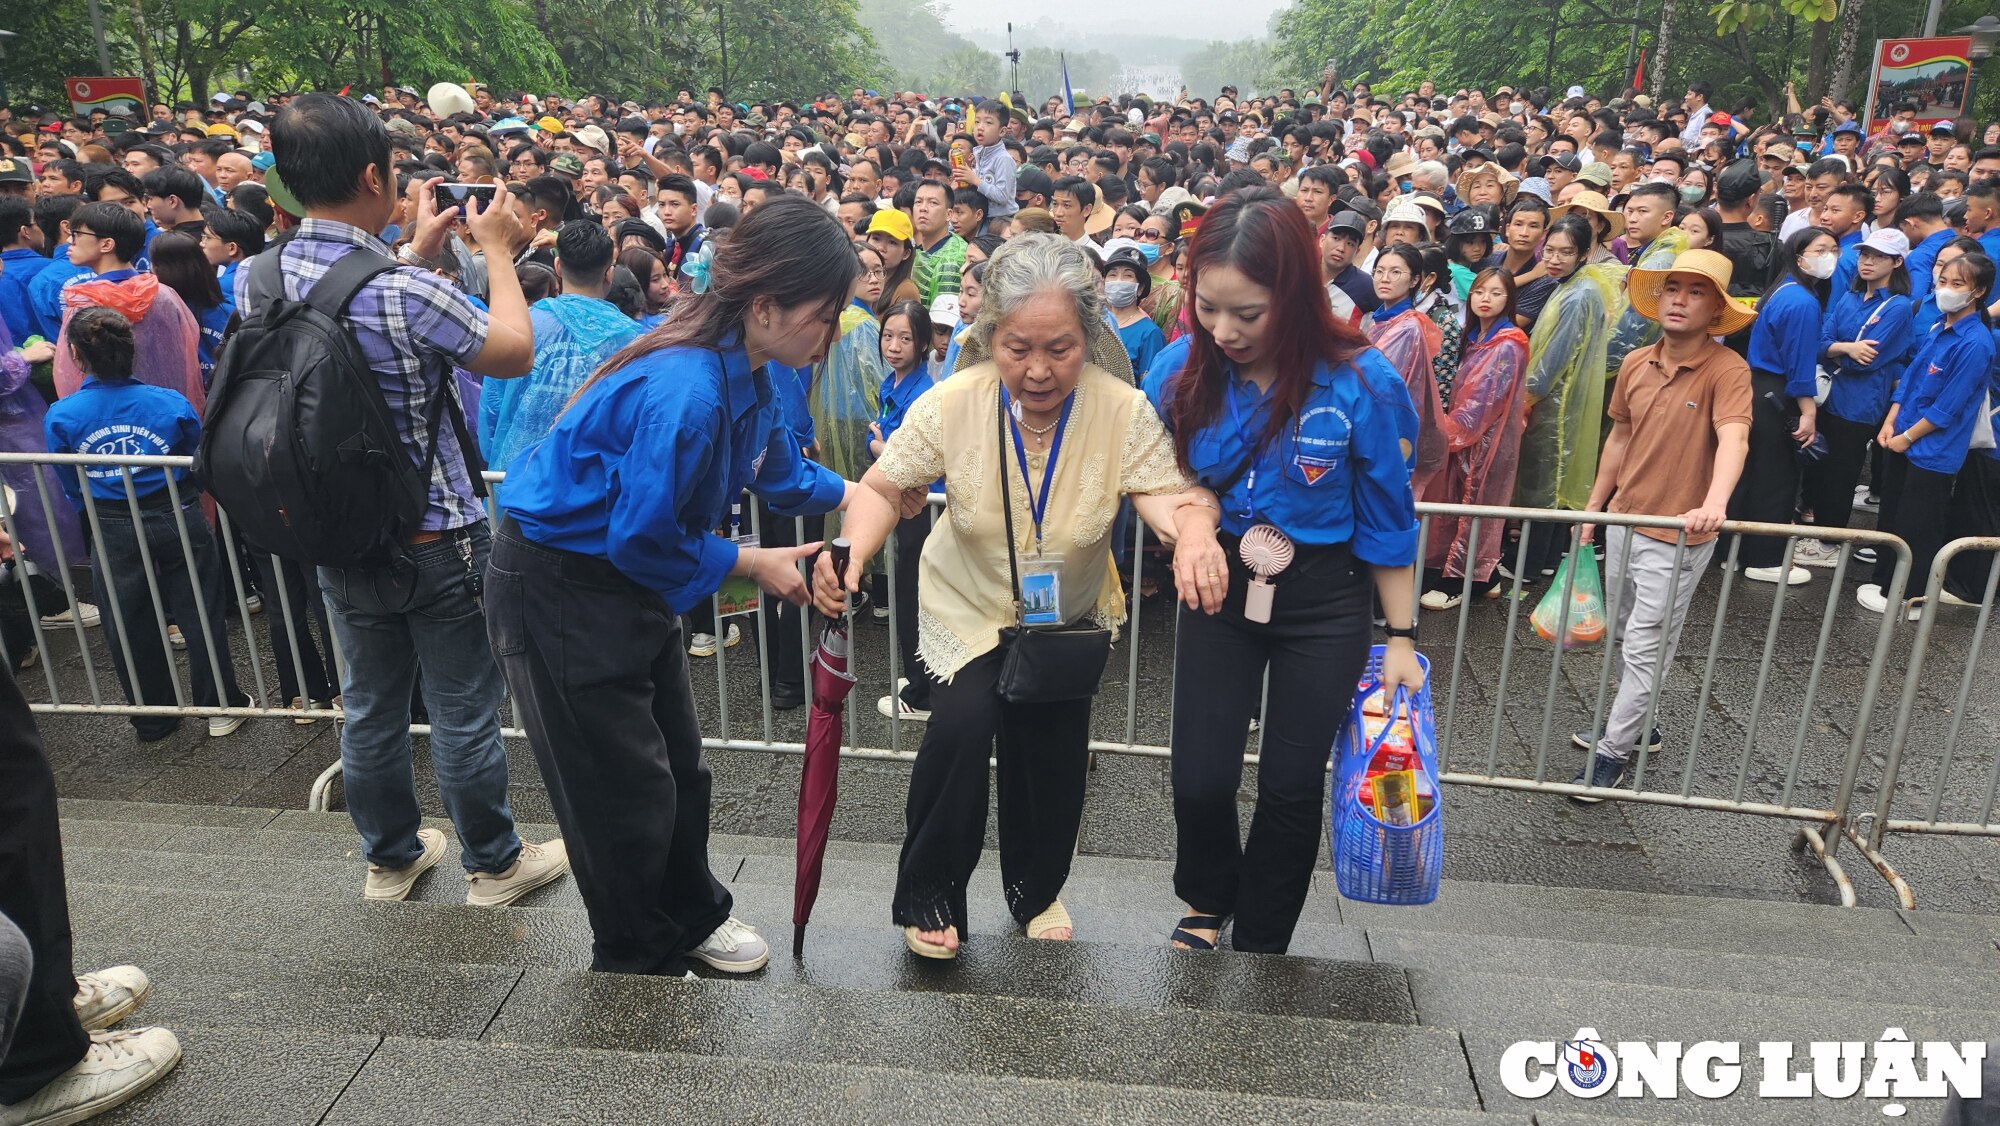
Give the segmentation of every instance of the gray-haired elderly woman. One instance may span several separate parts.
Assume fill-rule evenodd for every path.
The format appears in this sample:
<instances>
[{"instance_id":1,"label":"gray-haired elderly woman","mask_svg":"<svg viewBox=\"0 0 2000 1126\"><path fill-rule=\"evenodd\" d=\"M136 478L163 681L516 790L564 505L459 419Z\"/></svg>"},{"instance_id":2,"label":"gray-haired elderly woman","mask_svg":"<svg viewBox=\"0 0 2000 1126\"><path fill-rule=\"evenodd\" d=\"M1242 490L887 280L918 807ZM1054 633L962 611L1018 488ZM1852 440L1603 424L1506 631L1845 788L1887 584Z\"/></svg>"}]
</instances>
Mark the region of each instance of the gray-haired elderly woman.
<instances>
[{"instance_id":1,"label":"gray-haired elderly woman","mask_svg":"<svg viewBox=\"0 0 2000 1126\"><path fill-rule=\"evenodd\" d=\"M1030 234L1009 241L989 261L973 337L994 358L950 377L917 401L855 493L844 521L854 560L842 578L824 554L818 562L813 592L821 610L836 612L897 523L902 492L945 477L948 509L923 548L918 583L920 652L934 676L932 714L913 770L893 914L912 952L939 960L955 957L966 921L966 889L985 840L988 759L998 738L998 812L1002 882L1010 910L1032 938L1069 939L1072 922L1057 898L1067 876L1082 812L1091 699L1015 703L1002 697L1003 630L1020 624L1002 491L1011 499L1014 542L1030 625L1049 620L1114 628L1124 620L1126 603L1111 564L1110 529L1123 495L1176 552L1175 573L1188 604L1213 612L1221 603L1227 571L1215 534L1220 514L1213 496L1179 470L1172 443L1142 393L1087 361L1093 336L1104 330L1094 267L1084 251L1056 235Z\"/></svg>"}]
</instances>

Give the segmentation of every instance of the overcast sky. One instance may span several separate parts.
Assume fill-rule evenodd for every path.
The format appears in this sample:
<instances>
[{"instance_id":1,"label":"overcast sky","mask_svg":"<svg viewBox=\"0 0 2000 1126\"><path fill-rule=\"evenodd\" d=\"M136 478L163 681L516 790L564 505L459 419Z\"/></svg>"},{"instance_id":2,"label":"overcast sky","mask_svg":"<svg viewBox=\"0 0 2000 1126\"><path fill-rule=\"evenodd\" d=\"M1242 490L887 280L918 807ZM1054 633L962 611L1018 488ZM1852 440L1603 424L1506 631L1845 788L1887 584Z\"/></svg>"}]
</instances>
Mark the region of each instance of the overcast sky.
<instances>
[{"instance_id":1,"label":"overcast sky","mask_svg":"<svg viewBox=\"0 0 2000 1126\"><path fill-rule=\"evenodd\" d=\"M1129 32L1148 31L1200 40L1213 39L1234 40L1261 34L1270 16L1285 6L1285 0L1246 0L1228 5L1229 21L1226 26L1215 23L1216 8L1213 0L1151 0L1143 5L1133 0L1117 0L1105 5L1082 5L1073 0L1011 0L1006 15L994 17L970 3L949 3L945 23L955 31L986 30L1003 31L1008 18L1020 26L1047 18L1077 29L1114 28ZM1076 45L1083 50L1091 46L1085 41Z\"/></svg>"}]
</instances>

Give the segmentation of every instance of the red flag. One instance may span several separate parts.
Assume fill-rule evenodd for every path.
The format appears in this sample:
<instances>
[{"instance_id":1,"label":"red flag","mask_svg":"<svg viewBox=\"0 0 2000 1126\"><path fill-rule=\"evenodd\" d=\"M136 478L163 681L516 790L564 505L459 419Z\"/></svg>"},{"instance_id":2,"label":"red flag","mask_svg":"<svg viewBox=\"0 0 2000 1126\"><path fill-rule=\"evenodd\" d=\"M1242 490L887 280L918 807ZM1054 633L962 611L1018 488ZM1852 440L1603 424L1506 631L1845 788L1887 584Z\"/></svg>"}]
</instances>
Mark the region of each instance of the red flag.
<instances>
[{"instance_id":1,"label":"red flag","mask_svg":"<svg viewBox=\"0 0 2000 1126\"><path fill-rule=\"evenodd\" d=\"M1644 91L1644 72L1646 53L1646 48L1641 48L1632 84L1633 88L1639 90Z\"/></svg>"},{"instance_id":2,"label":"red flag","mask_svg":"<svg viewBox=\"0 0 2000 1126\"><path fill-rule=\"evenodd\" d=\"M337 96L346 96L351 89L351 84L342 87Z\"/></svg>"}]
</instances>

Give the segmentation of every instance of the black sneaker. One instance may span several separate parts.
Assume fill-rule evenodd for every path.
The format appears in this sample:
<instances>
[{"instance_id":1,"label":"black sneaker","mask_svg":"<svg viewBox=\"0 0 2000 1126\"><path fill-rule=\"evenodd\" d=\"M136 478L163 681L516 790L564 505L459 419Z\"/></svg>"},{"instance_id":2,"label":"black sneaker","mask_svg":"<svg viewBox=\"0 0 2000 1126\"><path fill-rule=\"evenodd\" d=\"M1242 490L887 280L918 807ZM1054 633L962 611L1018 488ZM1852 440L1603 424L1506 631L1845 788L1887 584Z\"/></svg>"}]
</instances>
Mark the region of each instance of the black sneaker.
<instances>
[{"instance_id":1,"label":"black sneaker","mask_svg":"<svg viewBox=\"0 0 2000 1126\"><path fill-rule=\"evenodd\" d=\"M1618 787L1625 779L1627 763L1594 754L1587 772L1581 770L1571 784L1587 786L1609 789ZM1572 801L1583 804L1596 804L1602 801L1600 797L1578 794L1569 795Z\"/></svg>"},{"instance_id":2,"label":"black sneaker","mask_svg":"<svg viewBox=\"0 0 2000 1126\"><path fill-rule=\"evenodd\" d=\"M1585 731L1574 732L1572 739L1573 745L1581 749L1590 750L1604 737L1601 729L1594 733ZM1647 749L1658 747L1662 741L1661 727L1655 725L1651 730L1646 742Z\"/></svg>"}]
</instances>

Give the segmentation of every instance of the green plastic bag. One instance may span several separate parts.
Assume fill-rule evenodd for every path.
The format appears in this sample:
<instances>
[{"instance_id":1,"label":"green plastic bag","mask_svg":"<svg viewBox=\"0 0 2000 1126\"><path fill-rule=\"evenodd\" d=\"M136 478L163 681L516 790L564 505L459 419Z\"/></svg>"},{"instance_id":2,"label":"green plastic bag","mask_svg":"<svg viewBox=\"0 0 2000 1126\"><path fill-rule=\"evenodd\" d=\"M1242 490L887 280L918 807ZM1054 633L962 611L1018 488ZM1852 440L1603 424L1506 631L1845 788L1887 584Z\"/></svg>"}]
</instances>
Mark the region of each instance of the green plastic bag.
<instances>
[{"instance_id":1,"label":"green plastic bag","mask_svg":"<svg viewBox=\"0 0 2000 1126\"><path fill-rule=\"evenodd\" d=\"M1607 627L1603 589L1596 557L1589 544L1578 546L1559 566L1546 593L1530 616L1536 633L1545 640L1556 642L1560 633L1563 648L1568 649L1595 644L1606 637ZM1566 620L1564 616L1564 599L1566 590L1570 598Z\"/></svg>"}]
</instances>

